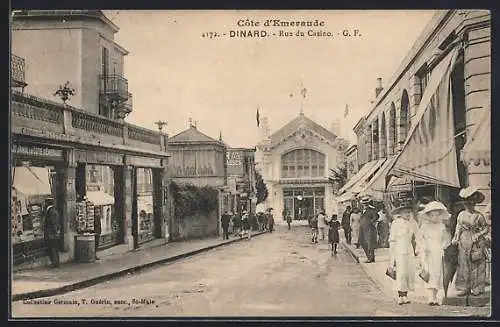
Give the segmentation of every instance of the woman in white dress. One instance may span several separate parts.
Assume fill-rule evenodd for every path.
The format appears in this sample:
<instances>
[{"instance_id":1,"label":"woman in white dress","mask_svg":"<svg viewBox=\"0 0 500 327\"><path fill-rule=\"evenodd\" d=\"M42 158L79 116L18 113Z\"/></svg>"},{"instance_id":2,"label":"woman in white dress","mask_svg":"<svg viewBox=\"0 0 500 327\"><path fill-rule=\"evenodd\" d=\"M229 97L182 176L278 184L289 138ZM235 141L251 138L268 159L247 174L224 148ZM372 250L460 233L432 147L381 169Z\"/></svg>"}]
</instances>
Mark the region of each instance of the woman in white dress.
<instances>
[{"instance_id":1,"label":"woman in white dress","mask_svg":"<svg viewBox=\"0 0 500 327\"><path fill-rule=\"evenodd\" d=\"M351 243L355 245L357 249L358 248L360 247L359 240L359 235L360 225L361 215L360 211L356 206L350 216L351 236Z\"/></svg>"},{"instance_id":2,"label":"woman in white dress","mask_svg":"<svg viewBox=\"0 0 500 327\"><path fill-rule=\"evenodd\" d=\"M424 209L420 212L422 220L417 239L418 251L420 255L422 268L426 270L429 274L429 279L426 283L426 287L429 291L429 297L428 304L432 306L439 305L437 297L438 291L443 289L443 260L444 250L451 244L451 236L446 228L445 223L450 217L446 207L440 202L434 201L427 204Z\"/></svg>"},{"instance_id":3,"label":"woman in white dress","mask_svg":"<svg viewBox=\"0 0 500 327\"><path fill-rule=\"evenodd\" d=\"M415 269L414 250L412 243L416 233L415 224L412 223L413 218L412 203L411 199L407 198L401 199L396 207L391 213L395 220L391 223L389 240L390 264L395 267L396 273L395 287L398 293L398 304L402 304L411 303L408 299L408 291L414 291L416 268Z\"/></svg>"}]
</instances>

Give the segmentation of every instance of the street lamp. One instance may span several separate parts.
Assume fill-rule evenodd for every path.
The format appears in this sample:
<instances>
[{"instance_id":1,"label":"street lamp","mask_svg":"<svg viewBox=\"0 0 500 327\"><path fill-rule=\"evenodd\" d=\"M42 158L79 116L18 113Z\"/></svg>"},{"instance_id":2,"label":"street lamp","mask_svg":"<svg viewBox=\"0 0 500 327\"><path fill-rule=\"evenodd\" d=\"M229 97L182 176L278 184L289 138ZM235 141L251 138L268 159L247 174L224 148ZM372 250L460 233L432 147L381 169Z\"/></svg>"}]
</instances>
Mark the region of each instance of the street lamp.
<instances>
[{"instance_id":1,"label":"street lamp","mask_svg":"<svg viewBox=\"0 0 500 327\"><path fill-rule=\"evenodd\" d=\"M160 133L162 132L163 127L167 125L168 123L164 121L158 120L160 121L155 122L155 123L157 126Z\"/></svg>"}]
</instances>

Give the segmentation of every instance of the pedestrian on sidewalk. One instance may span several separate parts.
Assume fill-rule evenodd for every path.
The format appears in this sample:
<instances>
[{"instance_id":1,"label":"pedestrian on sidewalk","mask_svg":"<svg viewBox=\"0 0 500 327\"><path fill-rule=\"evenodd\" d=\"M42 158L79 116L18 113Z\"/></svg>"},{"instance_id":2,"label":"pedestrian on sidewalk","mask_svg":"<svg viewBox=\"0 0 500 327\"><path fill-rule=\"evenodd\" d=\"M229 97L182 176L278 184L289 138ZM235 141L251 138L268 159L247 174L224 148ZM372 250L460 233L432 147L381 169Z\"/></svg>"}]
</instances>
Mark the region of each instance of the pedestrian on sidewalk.
<instances>
[{"instance_id":1,"label":"pedestrian on sidewalk","mask_svg":"<svg viewBox=\"0 0 500 327\"><path fill-rule=\"evenodd\" d=\"M381 248L388 248L389 246L389 241L388 243L389 235L389 230L390 226L389 224L387 215L384 207L382 207L378 213L379 217L377 225L378 241L378 246Z\"/></svg>"},{"instance_id":2,"label":"pedestrian on sidewalk","mask_svg":"<svg viewBox=\"0 0 500 327\"><path fill-rule=\"evenodd\" d=\"M351 236L352 235L350 219L352 212L351 206L347 206L342 216L341 224L343 229L346 241L347 244L351 244L352 239Z\"/></svg>"},{"instance_id":3,"label":"pedestrian on sidewalk","mask_svg":"<svg viewBox=\"0 0 500 327\"><path fill-rule=\"evenodd\" d=\"M325 228L327 225L327 217L324 211L322 210L321 210L318 215L318 231L321 237L321 240L325 240Z\"/></svg>"},{"instance_id":4,"label":"pedestrian on sidewalk","mask_svg":"<svg viewBox=\"0 0 500 327\"><path fill-rule=\"evenodd\" d=\"M239 212L236 212L233 217L232 219L233 221L233 232L235 236L239 236L241 232L241 218Z\"/></svg>"},{"instance_id":5,"label":"pedestrian on sidewalk","mask_svg":"<svg viewBox=\"0 0 500 327\"><path fill-rule=\"evenodd\" d=\"M340 236L339 238L339 233L340 223L338 220L337 214L333 214L329 223L328 241L331 245L331 249L334 254L337 254L337 245L339 242Z\"/></svg>"},{"instance_id":6,"label":"pedestrian on sidewalk","mask_svg":"<svg viewBox=\"0 0 500 327\"><path fill-rule=\"evenodd\" d=\"M231 217L231 213L228 211L227 211L222 215L221 219L221 223L223 231L223 240L228 240L229 238L229 225Z\"/></svg>"},{"instance_id":7,"label":"pedestrian on sidewalk","mask_svg":"<svg viewBox=\"0 0 500 327\"><path fill-rule=\"evenodd\" d=\"M60 228L60 221L58 212L54 202L54 198L50 197L45 200L45 240L47 248L49 258L51 263L50 268L58 268L60 263L59 256L59 250Z\"/></svg>"},{"instance_id":8,"label":"pedestrian on sidewalk","mask_svg":"<svg viewBox=\"0 0 500 327\"><path fill-rule=\"evenodd\" d=\"M389 241L390 245L389 251L390 255L390 259L389 264L394 267L396 272L395 287L398 293L398 304L402 305L410 302L408 299L408 291L414 291L416 269L412 241L417 232L409 219L413 219L412 214L412 198L399 198L392 214L394 220L391 225Z\"/></svg>"},{"instance_id":9,"label":"pedestrian on sidewalk","mask_svg":"<svg viewBox=\"0 0 500 327\"><path fill-rule=\"evenodd\" d=\"M249 215L247 211L243 211L242 222L242 232L241 236L243 236L246 234L248 239L252 238L251 237L250 224L250 219Z\"/></svg>"},{"instance_id":10,"label":"pedestrian on sidewalk","mask_svg":"<svg viewBox=\"0 0 500 327\"><path fill-rule=\"evenodd\" d=\"M355 245L357 249L360 247L359 241L359 237L360 225L361 214L360 210L356 207L355 207L352 212L350 216L350 220L351 238L351 242Z\"/></svg>"},{"instance_id":11,"label":"pedestrian on sidewalk","mask_svg":"<svg viewBox=\"0 0 500 327\"><path fill-rule=\"evenodd\" d=\"M447 208L440 202L434 201L427 204L421 212L421 226L417 234L417 247L421 262L421 267L427 271L429 275L429 279L426 283L426 287L429 291L429 297L428 304L432 306L440 305L437 297L439 290L443 289L443 262L444 252L451 242L451 236L447 230L444 222L450 218Z\"/></svg>"},{"instance_id":12,"label":"pedestrian on sidewalk","mask_svg":"<svg viewBox=\"0 0 500 327\"><path fill-rule=\"evenodd\" d=\"M375 262L375 249L377 246L377 236L376 223L378 219L378 214L372 203L372 199L368 196L361 198L362 212L360 220L360 227L359 242L365 253L368 260L364 263L371 263Z\"/></svg>"},{"instance_id":13,"label":"pedestrian on sidewalk","mask_svg":"<svg viewBox=\"0 0 500 327\"><path fill-rule=\"evenodd\" d=\"M310 224L312 237L311 243L318 243L318 220L317 216L312 216L310 220Z\"/></svg>"},{"instance_id":14,"label":"pedestrian on sidewalk","mask_svg":"<svg viewBox=\"0 0 500 327\"><path fill-rule=\"evenodd\" d=\"M270 233L272 233L274 229L274 225L275 223L273 213L272 214L273 208L269 208L268 210L267 219Z\"/></svg>"},{"instance_id":15,"label":"pedestrian on sidewalk","mask_svg":"<svg viewBox=\"0 0 500 327\"><path fill-rule=\"evenodd\" d=\"M470 294L476 296L484 293L486 280L486 236L489 229L485 218L482 213L475 209L475 205L484 201L485 197L475 186L471 186L461 190L459 194L464 200L466 209L460 212L457 219L457 224L452 244L458 244L458 264L455 283L456 288L460 291L459 296L467 296Z\"/></svg>"},{"instance_id":16,"label":"pedestrian on sidewalk","mask_svg":"<svg viewBox=\"0 0 500 327\"><path fill-rule=\"evenodd\" d=\"M291 230L291 226L292 220L291 214L288 212L287 211L286 221L288 225L288 230Z\"/></svg>"}]
</instances>

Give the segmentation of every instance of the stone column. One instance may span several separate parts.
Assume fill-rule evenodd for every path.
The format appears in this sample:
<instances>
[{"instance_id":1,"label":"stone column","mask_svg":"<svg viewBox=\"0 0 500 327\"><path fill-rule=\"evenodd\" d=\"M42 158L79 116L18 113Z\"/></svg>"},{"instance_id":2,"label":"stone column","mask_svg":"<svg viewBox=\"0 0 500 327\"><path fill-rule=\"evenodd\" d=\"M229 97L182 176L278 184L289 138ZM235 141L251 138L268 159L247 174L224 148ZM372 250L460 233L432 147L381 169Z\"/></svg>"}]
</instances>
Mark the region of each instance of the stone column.
<instances>
[{"instance_id":1,"label":"stone column","mask_svg":"<svg viewBox=\"0 0 500 327\"><path fill-rule=\"evenodd\" d=\"M133 167L128 165L123 167L123 188L122 193L123 204L122 202L123 210L122 208L124 222L123 226L124 243L129 245L128 246L129 251L134 249L134 242L131 228L132 224L132 203L133 199L132 185L132 177Z\"/></svg>"},{"instance_id":2,"label":"stone column","mask_svg":"<svg viewBox=\"0 0 500 327\"><path fill-rule=\"evenodd\" d=\"M365 138L366 146L367 162L369 162L373 159L372 154L372 126L371 124L367 126L365 130L366 140Z\"/></svg>"},{"instance_id":3,"label":"stone column","mask_svg":"<svg viewBox=\"0 0 500 327\"><path fill-rule=\"evenodd\" d=\"M61 204L61 212L63 216L63 223L61 227L63 234L64 234L63 251L68 253L68 260L73 260L75 253L76 218L76 188L75 184L76 164L74 160L73 150L67 150L66 155L67 162L66 166L62 167L60 173L61 182L60 184L62 189L61 193L63 200Z\"/></svg>"},{"instance_id":4,"label":"stone column","mask_svg":"<svg viewBox=\"0 0 500 327\"><path fill-rule=\"evenodd\" d=\"M158 175L160 180L161 206L162 225L161 230L161 234L164 239L168 241L169 237L170 210L169 205L168 196L166 196L168 193L168 181L166 171L167 167L165 167L159 171Z\"/></svg>"},{"instance_id":5,"label":"stone column","mask_svg":"<svg viewBox=\"0 0 500 327\"><path fill-rule=\"evenodd\" d=\"M465 82L466 124L467 125L466 136L467 142L469 142L480 121L484 119L485 111L491 111L491 32L489 26L484 26L469 31L464 51L464 76ZM486 156L474 153L484 148L486 143L477 139L475 142L480 149L471 149L470 160L466 163L468 167L468 184L478 186L481 191L485 194L486 200L477 207L480 210L491 201L491 156ZM491 129L491 123L486 123L483 128ZM484 131L482 137L489 138L489 133Z\"/></svg>"}]
</instances>

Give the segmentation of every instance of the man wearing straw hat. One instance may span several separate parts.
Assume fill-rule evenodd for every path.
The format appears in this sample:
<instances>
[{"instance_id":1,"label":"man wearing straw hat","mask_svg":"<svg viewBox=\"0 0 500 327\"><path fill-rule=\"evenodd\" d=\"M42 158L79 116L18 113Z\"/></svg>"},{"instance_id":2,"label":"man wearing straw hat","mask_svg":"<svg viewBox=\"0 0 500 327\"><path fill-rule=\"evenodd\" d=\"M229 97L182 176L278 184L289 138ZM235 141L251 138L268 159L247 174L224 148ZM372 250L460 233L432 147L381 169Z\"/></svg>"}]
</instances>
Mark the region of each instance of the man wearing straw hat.
<instances>
[{"instance_id":1,"label":"man wearing straw hat","mask_svg":"<svg viewBox=\"0 0 500 327\"><path fill-rule=\"evenodd\" d=\"M375 208L372 204L372 200L369 196L364 196L360 202L362 207L362 211L360 225L359 241L366 255L367 259L366 263L371 263L375 262L375 249L377 245L377 234L376 223L379 217L377 212Z\"/></svg>"}]
</instances>

